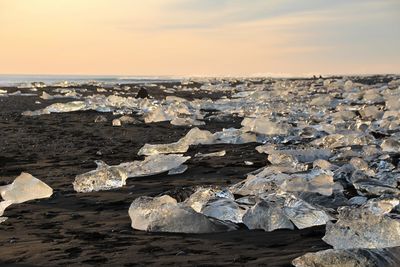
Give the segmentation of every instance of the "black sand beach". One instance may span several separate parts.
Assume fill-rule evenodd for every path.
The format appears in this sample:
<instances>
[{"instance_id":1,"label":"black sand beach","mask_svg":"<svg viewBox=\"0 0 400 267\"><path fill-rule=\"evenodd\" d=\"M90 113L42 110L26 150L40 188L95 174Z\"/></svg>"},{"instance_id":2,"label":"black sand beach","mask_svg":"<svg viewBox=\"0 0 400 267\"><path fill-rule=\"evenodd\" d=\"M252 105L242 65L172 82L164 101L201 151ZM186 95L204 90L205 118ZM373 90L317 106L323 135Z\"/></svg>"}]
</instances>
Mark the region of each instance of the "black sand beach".
<instances>
[{"instance_id":1,"label":"black sand beach","mask_svg":"<svg viewBox=\"0 0 400 267\"><path fill-rule=\"evenodd\" d=\"M110 113L103 113L110 121L103 123L94 123L94 119L101 113L93 111L62 113L29 117L21 116L21 112L45 107L52 103L70 101L71 99L42 100L37 96L10 96L0 98L0 185L7 185L22 172L28 172L45 182L55 190L51 198L28 202L9 207L5 214L9 219L0 225L0 262L2 266L83 266L88 265L109 266L290 266L293 259L305 253L330 248L320 239L324 234L324 226L292 231L282 230L270 232L242 229L231 232L215 234L165 234L136 231L131 228L128 213L129 204L138 196L159 194L168 190L197 185L228 185L242 180L247 173L266 165L266 155L255 152L256 143L240 145L206 145L192 146L186 154L193 155L198 152L206 153L226 149L226 157L206 159L193 158L188 162L189 168L184 174L169 176L164 174L148 177L129 179L123 188L107 191L81 194L73 190L72 183L76 175L95 169L94 160L101 159L110 165L140 159L136 152L146 143L167 143L176 141L187 133L190 128L173 126L166 122L160 123L128 125L117 127L111 126L111 120L116 117ZM199 128L215 131L230 127L240 127L241 118L231 118L225 122L209 121ZM149 89L150 95L156 98L164 98L163 91L155 87ZM178 92L176 96L188 98L195 97L189 92ZM221 93L194 96L198 98L207 96L215 99L221 97ZM244 165L245 160L255 162L252 166ZM89 96L95 87L87 86ZM7 88L9 93L19 89ZM132 94L137 93L137 88L132 90Z\"/></svg>"}]
</instances>

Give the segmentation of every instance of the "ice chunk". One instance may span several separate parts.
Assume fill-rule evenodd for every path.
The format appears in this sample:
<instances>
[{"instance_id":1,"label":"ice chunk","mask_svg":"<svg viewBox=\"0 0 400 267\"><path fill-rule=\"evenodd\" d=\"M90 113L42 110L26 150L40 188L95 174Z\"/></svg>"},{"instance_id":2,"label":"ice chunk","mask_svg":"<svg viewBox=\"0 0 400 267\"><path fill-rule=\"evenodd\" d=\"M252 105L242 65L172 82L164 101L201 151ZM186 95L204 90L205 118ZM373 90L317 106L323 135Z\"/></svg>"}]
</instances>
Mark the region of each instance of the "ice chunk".
<instances>
[{"instance_id":1,"label":"ice chunk","mask_svg":"<svg viewBox=\"0 0 400 267\"><path fill-rule=\"evenodd\" d=\"M233 199L225 198L215 198L208 201L206 205L202 208L201 213L207 216L212 217L224 221L229 221L235 223L242 223L242 218L248 207L236 203Z\"/></svg>"},{"instance_id":2,"label":"ice chunk","mask_svg":"<svg viewBox=\"0 0 400 267\"><path fill-rule=\"evenodd\" d=\"M181 165L177 167L170 170L169 169L168 175L175 175L184 173L188 168L188 165L182 164L184 165Z\"/></svg>"},{"instance_id":3,"label":"ice chunk","mask_svg":"<svg viewBox=\"0 0 400 267\"><path fill-rule=\"evenodd\" d=\"M400 102L398 98L396 97L392 97L394 98L391 98L387 100L386 101L386 108L389 110L400 110Z\"/></svg>"},{"instance_id":4,"label":"ice chunk","mask_svg":"<svg viewBox=\"0 0 400 267\"><path fill-rule=\"evenodd\" d=\"M400 266L400 247L392 247L394 248L371 249L330 249L313 253L308 253L293 260L292 264L296 267L342 267L346 266L351 267L395 267Z\"/></svg>"},{"instance_id":5,"label":"ice chunk","mask_svg":"<svg viewBox=\"0 0 400 267\"><path fill-rule=\"evenodd\" d=\"M364 134L356 133L349 133L345 134L332 134L315 140L310 143L316 146L321 146L331 148L348 147L346 146L360 145L362 146L371 144L374 140L373 136Z\"/></svg>"},{"instance_id":6,"label":"ice chunk","mask_svg":"<svg viewBox=\"0 0 400 267\"><path fill-rule=\"evenodd\" d=\"M269 202L262 200L255 205L246 212L243 217L243 223L250 229L262 229L266 231L273 231L279 229L294 229L293 225L289 219L285 214L282 207L273 202Z\"/></svg>"},{"instance_id":7,"label":"ice chunk","mask_svg":"<svg viewBox=\"0 0 400 267\"><path fill-rule=\"evenodd\" d=\"M255 134L245 132L240 129L230 128L226 129L223 129L222 131L214 133L215 143L230 144L242 144L246 143L257 142L257 139Z\"/></svg>"},{"instance_id":8,"label":"ice chunk","mask_svg":"<svg viewBox=\"0 0 400 267\"><path fill-rule=\"evenodd\" d=\"M209 218L202 214L197 212L181 203L179 205L175 200L168 196L163 196L158 198L144 197L140 197L133 201L129 209L129 215L132 221L132 228L142 230L153 232L165 232L188 233L209 233L235 230L237 227L233 223L223 222L215 219Z\"/></svg>"},{"instance_id":9,"label":"ice chunk","mask_svg":"<svg viewBox=\"0 0 400 267\"><path fill-rule=\"evenodd\" d=\"M212 134L212 133L206 130L201 130L197 128L193 128L182 138L176 142L168 144L146 144L139 150L138 155L152 155L174 153L184 153L188 150L190 145L205 144L239 144L251 142L256 142L256 137L254 134L246 133L238 129L224 129L223 131Z\"/></svg>"},{"instance_id":10,"label":"ice chunk","mask_svg":"<svg viewBox=\"0 0 400 267\"><path fill-rule=\"evenodd\" d=\"M195 157L205 158L210 157L221 157L226 155L226 151L225 150L221 150L223 151L219 151L210 153L203 154L201 153L197 153L196 152Z\"/></svg>"},{"instance_id":11,"label":"ice chunk","mask_svg":"<svg viewBox=\"0 0 400 267\"><path fill-rule=\"evenodd\" d=\"M94 121L95 123L99 123L106 122L108 121L106 117L102 115L99 115L98 117L97 115Z\"/></svg>"},{"instance_id":12,"label":"ice chunk","mask_svg":"<svg viewBox=\"0 0 400 267\"><path fill-rule=\"evenodd\" d=\"M198 212L201 212L203 208L208 202L210 200L216 197L221 197L225 198L234 199L234 198L231 192L227 190L223 190L216 188L212 188L200 187L187 199L185 200L185 204L193 209Z\"/></svg>"},{"instance_id":13,"label":"ice chunk","mask_svg":"<svg viewBox=\"0 0 400 267\"><path fill-rule=\"evenodd\" d=\"M141 123L139 121L132 117L127 115L124 115L119 118L118 119L122 125L133 124Z\"/></svg>"},{"instance_id":14,"label":"ice chunk","mask_svg":"<svg viewBox=\"0 0 400 267\"><path fill-rule=\"evenodd\" d=\"M353 185L357 190L357 191L360 195L367 196L380 196L384 194L390 194L400 196L400 190L396 188L386 184L376 179L370 178L366 178L362 179L358 179L355 181L353 181Z\"/></svg>"},{"instance_id":15,"label":"ice chunk","mask_svg":"<svg viewBox=\"0 0 400 267\"><path fill-rule=\"evenodd\" d=\"M138 155L155 155L159 154L178 153L185 153L188 149L190 145L203 144L210 144L214 142L215 138L210 132L205 130L201 130L197 128L193 128L182 138L178 141L174 143L168 144L160 144L158 145L146 144L139 150Z\"/></svg>"},{"instance_id":16,"label":"ice chunk","mask_svg":"<svg viewBox=\"0 0 400 267\"><path fill-rule=\"evenodd\" d=\"M10 185L0 186L0 192L1 196L4 201L0 202L0 216L2 216L6 208L12 204L16 204L21 203L32 200L46 198L50 197L53 193L53 189L43 182L29 174L22 172ZM1 217L0 221L3 221L7 218Z\"/></svg>"},{"instance_id":17,"label":"ice chunk","mask_svg":"<svg viewBox=\"0 0 400 267\"><path fill-rule=\"evenodd\" d=\"M267 192L273 193L282 190L288 192L317 192L324 195L331 195L334 187L333 176L329 171L318 170L314 170L309 173L290 174L281 173L278 169L276 173L270 169L272 168L267 168L256 175L248 175L246 179L232 186L231 189L235 194L244 195L256 195Z\"/></svg>"},{"instance_id":18,"label":"ice chunk","mask_svg":"<svg viewBox=\"0 0 400 267\"><path fill-rule=\"evenodd\" d=\"M381 197L369 200L365 205L365 209L366 208L372 212L377 215L383 215L391 212L395 207L399 205L400 201L399 198L391 196L383 196Z\"/></svg>"},{"instance_id":19,"label":"ice chunk","mask_svg":"<svg viewBox=\"0 0 400 267\"><path fill-rule=\"evenodd\" d=\"M0 191L2 198L6 201L10 201L14 204L36 199L47 198L51 196L53 192L52 188L43 182L36 178L30 174L24 172L14 180L12 184L0 187Z\"/></svg>"},{"instance_id":20,"label":"ice chunk","mask_svg":"<svg viewBox=\"0 0 400 267\"><path fill-rule=\"evenodd\" d=\"M360 206L366 203L368 199L366 198L368 197L360 196L356 196L349 199L349 204L351 205L355 205Z\"/></svg>"},{"instance_id":21,"label":"ice chunk","mask_svg":"<svg viewBox=\"0 0 400 267\"><path fill-rule=\"evenodd\" d=\"M161 106L158 107L146 115L144 119L145 123L160 122L165 121L169 121L173 119L174 118L174 114L168 114L167 110L166 110Z\"/></svg>"},{"instance_id":22,"label":"ice chunk","mask_svg":"<svg viewBox=\"0 0 400 267\"><path fill-rule=\"evenodd\" d=\"M361 115L364 120L369 120L369 121L381 119L383 115L383 111L381 111L378 107L374 106L366 106L359 110L359 111Z\"/></svg>"},{"instance_id":23,"label":"ice chunk","mask_svg":"<svg viewBox=\"0 0 400 267\"><path fill-rule=\"evenodd\" d=\"M139 230L147 231L150 223L150 216L153 211L159 209L163 205L170 204L177 205L177 201L173 198L167 195L162 196L153 198L144 196L137 198L131 205L129 210L129 214L131 218L132 222L132 228Z\"/></svg>"},{"instance_id":24,"label":"ice chunk","mask_svg":"<svg viewBox=\"0 0 400 267\"><path fill-rule=\"evenodd\" d=\"M190 158L190 156L183 156L180 154L170 154L168 155L162 155L150 156L146 157L143 161L137 161L125 163L118 165L120 167L124 167L126 170L129 178L135 177L148 176L159 174L176 168L180 166Z\"/></svg>"},{"instance_id":25,"label":"ice chunk","mask_svg":"<svg viewBox=\"0 0 400 267\"><path fill-rule=\"evenodd\" d=\"M279 184L281 184L284 180L289 178L290 176L286 174L279 173L275 174L269 174L265 176L261 173L256 175L248 175L246 179L230 187L231 192L235 194L246 196L247 195L257 195L268 192L271 193L276 192L279 188Z\"/></svg>"},{"instance_id":26,"label":"ice chunk","mask_svg":"<svg viewBox=\"0 0 400 267\"><path fill-rule=\"evenodd\" d=\"M261 134L268 135L283 135L287 134L289 129L290 129L290 125L283 123L278 123L270 121L268 118L264 117L258 117L256 118L246 118L242 121L241 125L243 126L243 131L248 131Z\"/></svg>"},{"instance_id":27,"label":"ice chunk","mask_svg":"<svg viewBox=\"0 0 400 267\"><path fill-rule=\"evenodd\" d=\"M12 204L13 204L13 202L9 200L3 200L5 201L1 201L0 204L0 216L2 216L3 215L6 208Z\"/></svg>"},{"instance_id":28,"label":"ice chunk","mask_svg":"<svg viewBox=\"0 0 400 267\"><path fill-rule=\"evenodd\" d=\"M311 100L310 105L315 106L330 106L332 102L333 99L332 98L330 95L321 95L323 96L319 96Z\"/></svg>"},{"instance_id":29,"label":"ice chunk","mask_svg":"<svg viewBox=\"0 0 400 267\"><path fill-rule=\"evenodd\" d=\"M160 154L177 153L185 153L189 149L189 145L186 141L181 139L177 142L168 144L146 144L139 150L138 155L156 155Z\"/></svg>"},{"instance_id":30,"label":"ice chunk","mask_svg":"<svg viewBox=\"0 0 400 267\"><path fill-rule=\"evenodd\" d=\"M274 150L269 146L258 146L256 149L263 152L268 154L272 157L273 157L275 153L276 155L282 157L286 156L287 157L291 157L299 162L304 163L309 163L319 159L327 160L328 159L332 156L332 152L330 150L326 149L310 149L288 150ZM273 163L276 164L281 164L279 163Z\"/></svg>"},{"instance_id":31,"label":"ice chunk","mask_svg":"<svg viewBox=\"0 0 400 267\"><path fill-rule=\"evenodd\" d=\"M332 164L329 161L325 160L319 159L313 162L313 168L316 169L327 170L332 171L337 169L338 167Z\"/></svg>"},{"instance_id":32,"label":"ice chunk","mask_svg":"<svg viewBox=\"0 0 400 267\"><path fill-rule=\"evenodd\" d=\"M359 207L344 207L340 209L338 219L336 223L328 223L326 229L326 233L323 240L337 249L360 248L379 248L400 246L400 220L397 218L393 218L387 214L382 214L382 209L377 214L376 209L366 206Z\"/></svg>"},{"instance_id":33,"label":"ice chunk","mask_svg":"<svg viewBox=\"0 0 400 267\"><path fill-rule=\"evenodd\" d=\"M73 102L63 103L56 103L49 106L41 110L33 111L27 111L22 113L22 115L27 116L36 116L44 114L57 113L70 112L82 110L86 110L87 106L85 102L83 101L71 101Z\"/></svg>"},{"instance_id":34,"label":"ice chunk","mask_svg":"<svg viewBox=\"0 0 400 267\"><path fill-rule=\"evenodd\" d=\"M202 121L188 117L182 118L178 117L174 117L176 118L172 119L170 123L173 125L180 126L198 126L205 125L205 123L206 122Z\"/></svg>"},{"instance_id":35,"label":"ice chunk","mask_svg":"<svg viewBox=\"0 0 400 267\"><path fill-rule=\"evenodd\" d=\"M101 161L96 161L97 169L83 174L77 175L73 184L74 190L78 192L90 192L95 191L108 190L121 187L125 185L128 177L127 171L124 167L118 166L110 166L105 163Z\"/></svg>"},{"instance_id":36,"label":"ice chunk","mask_svg":"<svg viewBox=\"0 0 400 267\"><path fill-rule=\"evenodd\" d=\"M80 192L87 192L105 190L122 187L126 184L126 179L134 177L149 176L169 171L178 168L191 157L183 157L182 155L174 154L169 155L159 155L146 157L143 161L136 161L124 163L113 166L109 166L101 161L96 161L98 166L96 170L76 176L74 183L73 183L75 191Z\"/></svg>"},{"instance_id":37,"label":"ice chunk","mask_svg":"<svg viewBox=\"0 0 400 267\"><path fill-rule=\"evenodd\" d=\"M333 173L328 171L320 170L314 170L309 173L303 174L292 174L288 179L284 180L280 186L281 189L287 192L315 192L319 193L323 195L329 196L332 194L334 186L333 177Z\"/></svg>"},{"instance_id":38,"label":"ice chunk","mask_svg":"<svg viewBox=\"0 0 400 267\"><path fill-rule=\"evenodd\" d=\"M382 151L387 152L399 153L400 151L400 142L393 139L385 139L382 143L381 145Z\"/></svg>"},{"instance_id":39,"label":"ice chunk","mask_svg":"<svg viewBox=\"0 0 400 267\"><path fill-rule=\"evenodd\" d=\"M285 200L283 209L285 214L294 224L297 228L301 229L320 225L324 225L332 219L325 211L314 206L294 196L295 195L286 194L285 196L284 194Z\"/></svg>"},{"instance_id":40,"label":"ice chunk","mask_svg":"<svg viewBox=\"0 0 400 267\"><path fill-rule=\"evenodd\" d=\"M118 119L113 119L112 124L112 126L116 126L117 127L122 126L122 124L120 120Z\"/></svg>"}]
</instances>

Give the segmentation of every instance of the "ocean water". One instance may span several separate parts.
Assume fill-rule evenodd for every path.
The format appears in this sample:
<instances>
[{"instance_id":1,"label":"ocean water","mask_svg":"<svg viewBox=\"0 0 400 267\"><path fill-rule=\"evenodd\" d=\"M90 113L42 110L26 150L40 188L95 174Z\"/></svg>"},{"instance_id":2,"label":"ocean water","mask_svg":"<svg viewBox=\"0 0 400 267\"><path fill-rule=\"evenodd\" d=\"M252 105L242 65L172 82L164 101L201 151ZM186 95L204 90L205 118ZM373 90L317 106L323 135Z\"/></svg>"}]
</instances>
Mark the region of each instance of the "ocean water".
<instances>
[{"instance_id":1,"label":"ocean water","mask_svg":"<svg viewBox=\"0 0 400 267\"><path fill-rule=\"evenodd\" d=\"M143 83L166 82L177 82L183 79L178 77L162 76L96 76L74 75L0 75L0 86L16 86L33 82L43 82L47 85L49 85L66 81L73 83L85 83L89 82L94 81L107 84L122 84Z\"/></svg>"}]
</instances>

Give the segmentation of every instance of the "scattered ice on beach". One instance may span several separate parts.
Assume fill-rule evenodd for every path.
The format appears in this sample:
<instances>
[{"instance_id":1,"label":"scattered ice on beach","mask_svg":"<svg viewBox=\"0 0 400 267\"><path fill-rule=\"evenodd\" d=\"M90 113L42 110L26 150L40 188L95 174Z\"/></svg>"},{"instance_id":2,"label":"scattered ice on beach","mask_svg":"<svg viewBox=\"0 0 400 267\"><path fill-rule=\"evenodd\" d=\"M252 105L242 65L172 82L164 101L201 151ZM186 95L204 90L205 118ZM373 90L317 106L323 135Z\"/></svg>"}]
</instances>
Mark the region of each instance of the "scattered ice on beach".
<instances>
[{"instance_id":1,"label":"scattered ice on beach","mask_svg":"<svg viewBox=\"0 0 400 267\"><path fill-rule=\"evenodd\" d=\"M184 137L170 144L144 144L138 154L148 156L145 160L104 167L100 175L94 175L93 180L108 174L111 169L122 170L115 184L119 186L129 177L148 175L164 172L179 174L186 170L185 157L173 153L186 153L190 146L201 145L259 143L257 151L265 154L265 167L247 174L246 179L225 189L214 187L202 187L184 192L185 198L178 201L170 197L152 198L140 198L134 201L130 210L133 227L139 230L195 233L224 231L236 229L235 223L244 223L248 228L266 230L303 228L327 224L325 240L336 249L304 255L293 262L299 266L332 264L338 266L347 264L397 266L399 252L390 246L400 246L399 203L400 167L399 163L400 141L400 79L387 76L372 84L366 77L334 77L327 79L266 79L255 82L248 80L238 82L227 79L200 79L201 85L193 88L182 83L171 88L159 87L166 93L176 93L163 99L123 97L129 95L128 90L115 92L114 96L94 95L85 97L78 101L53 104L41 110L23 113L26 115L36 115L84 110L141 116L139 123L168 122L176 126L194 126L203 125L207 122L235 125L241 120L241 129L230 128L215 132L193 128ZM197 156L224 156L221 151L209 154L197 154ZM66 95L66 92L53 92L51 96L43 94L44 98L53 98L55 94ZM193 99L198 91L209 97ZM250 162L241 157L240 161L250 166ZM222 95L219 99L215 99L215 92ZM124 125L122 117L115 119ZM187 99L179 96L182 91ZM16 95L23 95L22 89Z\"/></svg>"},{"instance_id":2,"label":"scattered ice on beach","mask_svg":"<svg viewBox=\"0 0 400 267\"><path fill-rule=\"evenodd\" d=\"M6 208L11 205L21 203L32 200L46 198L50 197L53 193L53 189L43 182L29 174L22 172L10 185L0 186L0 193L3 200L0 204L0 216L2 216ZM0 219L0 220L4 221L6 219Z\"/></svg>"}]
</instances>

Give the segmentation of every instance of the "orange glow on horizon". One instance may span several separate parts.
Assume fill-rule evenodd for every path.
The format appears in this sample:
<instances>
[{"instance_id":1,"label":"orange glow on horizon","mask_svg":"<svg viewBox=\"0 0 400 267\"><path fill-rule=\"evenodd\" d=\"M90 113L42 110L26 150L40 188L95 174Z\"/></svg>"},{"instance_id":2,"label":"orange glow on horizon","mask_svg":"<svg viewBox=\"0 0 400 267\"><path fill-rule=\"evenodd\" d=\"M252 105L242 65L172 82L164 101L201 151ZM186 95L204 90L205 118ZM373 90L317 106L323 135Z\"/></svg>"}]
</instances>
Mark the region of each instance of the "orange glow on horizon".
<instances>
[{"instance_id":1,"label":"orange glow on horizon","mask_svg":"<svg viewBox=\"0 0 400 267\"><path fill-rule=\"evenodd\" d=\"M399 19L395 11L391 14L385 13L394 1L382 1L381 13L365 16L346 7L340 7L310 11L306 9L288 13L273 14L275 6L284 5L279 1L271 1L271 14L259 18L245 17L246 13L257 12L257 6L249 10L250 3L235 1L235 5L199 11L195 8L184 10L180 6L184 0L151 0L146 2L122 0L0 0L0 74L68 74L109 75L247 75L269 73L288 73L298 75L308 73L400 73L400 53L396 52L400 34L389 32L387 43L364 40L359 38L382 38L386 36L374 37L374 32L352 38L351 27L347 36L339 38L344 29L341 20L356 29L363 23L375 23L380 27ZM363 9L377 8L375 3L362 5ZM263 8L270 8L259 1L255 1ZM386 34L377 27L376 34ZM360 9L356 3L349 7Z\"/></svg>"}]
</instances>

